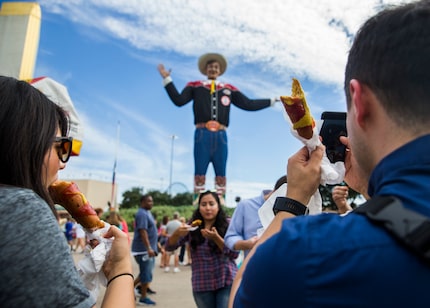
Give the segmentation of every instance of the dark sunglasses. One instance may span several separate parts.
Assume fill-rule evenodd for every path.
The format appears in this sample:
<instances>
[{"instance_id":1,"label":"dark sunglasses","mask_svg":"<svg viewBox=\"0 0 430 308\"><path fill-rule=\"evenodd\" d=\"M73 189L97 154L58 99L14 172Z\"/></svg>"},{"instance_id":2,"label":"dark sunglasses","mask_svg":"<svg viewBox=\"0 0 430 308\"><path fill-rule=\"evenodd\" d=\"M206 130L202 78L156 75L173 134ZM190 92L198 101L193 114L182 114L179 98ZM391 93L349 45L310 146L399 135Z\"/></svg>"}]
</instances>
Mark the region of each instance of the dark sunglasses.
<instances>
[{"instance_id":1,"label":"dark sunglasses","mask_svg":"<svg viewBox=\"0 0 430 308\"><path fill-rule=\"evenodd\" d=\"M61 162L65 163L69 160L72 150L73 137L55 137L54 142L55 143L60 143L59 147L57 149L57 153L59 158Z\"/></svg>"}]
</instances>

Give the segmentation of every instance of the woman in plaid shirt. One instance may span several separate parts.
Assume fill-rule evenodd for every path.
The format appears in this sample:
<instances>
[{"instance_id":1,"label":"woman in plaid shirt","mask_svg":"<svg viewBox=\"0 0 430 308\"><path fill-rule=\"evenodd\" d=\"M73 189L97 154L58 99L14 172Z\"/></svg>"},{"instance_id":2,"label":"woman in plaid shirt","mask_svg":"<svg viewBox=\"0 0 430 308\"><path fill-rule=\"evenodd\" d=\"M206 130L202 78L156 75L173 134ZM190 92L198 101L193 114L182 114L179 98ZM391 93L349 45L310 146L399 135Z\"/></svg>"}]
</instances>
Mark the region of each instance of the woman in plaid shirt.
<instances>
[{"instance_id":1,"label":"woman in plaid shirt","mask_svg":"<svg viewBox=\"0 0 430 308\"><path fill-rule=\"evenodd\" d=\"M198 207L193 214L191 221L199 219L203 222L195 229L187 224L182 224L168 239L166 243L166 250L170 251L175 249L188 241L190 243L192 264L192 286L194 299L198 308L222 308L227 307L231 286L237 271L237 267L235 260L238 256L238 252L228 249L224 244L224 237L229 223L225 213L220 205L220 201L216 192L206 191L199 195Z\"/></svg>"}]
</instances>

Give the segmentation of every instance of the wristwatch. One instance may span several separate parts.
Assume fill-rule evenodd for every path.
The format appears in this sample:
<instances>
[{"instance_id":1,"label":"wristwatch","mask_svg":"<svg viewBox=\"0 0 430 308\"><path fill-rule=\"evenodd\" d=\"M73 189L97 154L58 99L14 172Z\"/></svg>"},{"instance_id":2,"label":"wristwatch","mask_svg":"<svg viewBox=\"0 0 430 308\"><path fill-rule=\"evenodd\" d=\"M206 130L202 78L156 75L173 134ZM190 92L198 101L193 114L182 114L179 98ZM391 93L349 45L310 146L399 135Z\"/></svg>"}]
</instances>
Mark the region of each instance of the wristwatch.
<instances>
[{"instance_id":1,"label":"wristwatch","mask_svg":"<svg viewBox=\"0 0 430 308\"><path fill-rule=\"evenodd\" d=\"M308 209L306 206L299 202L295 200L285 197L277 197L274 204L273 208L273 212L275 216L279 211L283 211L291 213L296 216L299 216L307 214Z\"/></svg>"}]
</instances>

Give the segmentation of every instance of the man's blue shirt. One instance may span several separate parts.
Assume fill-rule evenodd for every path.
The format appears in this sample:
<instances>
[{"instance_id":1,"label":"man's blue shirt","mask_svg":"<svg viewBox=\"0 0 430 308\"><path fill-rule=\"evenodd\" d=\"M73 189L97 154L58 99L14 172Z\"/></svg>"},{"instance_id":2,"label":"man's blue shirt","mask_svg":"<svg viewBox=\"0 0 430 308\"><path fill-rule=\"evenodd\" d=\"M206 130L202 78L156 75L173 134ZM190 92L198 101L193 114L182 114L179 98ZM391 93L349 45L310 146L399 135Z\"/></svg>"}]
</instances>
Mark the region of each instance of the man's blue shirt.
<instances>
[{"instance_id":1,"label":"man's blue shirt","mask_svg":"<svg viewBox=\"0 0 430 308\"><path fill-rule=\"evenodd\" d=\"M398 149L383 159L375 168L370 178L368 192L370 196L379 195L389 195L396 196L402 200L404 206L408 208L430 217L430 200L429 196L430 190L430 134L419 138Z\"/></svg>"},{"instance_id":2,"label":"man's blue shirt","mask_svg":"<svg viewBox=\"0 0 430 308\"><path fill-rule=\"evenodd\" d=\"M224 243L229 249L234 250L234 246L237 241L242 240L246 240L253 237L257 235L257 230L263 227L259 218L258 213L259 208L264 204L265 200L264 196L270 192L270 190L263 190L260 196L249 199L245 199L239 202L233 214L227 231L224 238ZM245 256L249 253L249 250L244 251Z\"/></svg>"},{"instance_id":3,"label":"man's blue shirt","mask_svg":"<svg viewBox=\"0 0 430 308\"><path fill-rule=\"evenodd\" d=\"M362 215L350 214L343 217L336 214L323 214L315 216L305 216L284 220L281 231L261 245L250 260L235 299L235 307L409 307L421 307L430 304L430 293L428 289L430 278L430 268L419 261L418 257L402 246L382 228L373 224ZM401 199L405 206L430 216L430 135L417 139L391 153L380 162L371 175L368 192L371 196L384 195L393 195Z\"/></svg>"},{"instance_id":4,"label":"man's blue shirt","mask_svg":"<svg viewBox=\"0 0 430 308\"><path fill-rule=\"evenodd\" d=\"M143 208L139 208L138 212L136 213L135 222L135 227L133 240L132 245L132 253L139 253L148 251L143 243L140 235L138 229L145 229L148 235L148 239L152 249L156 252L158 252L158 244L157 246L158 234L156 225L152 214L150 211Z\"/></svg>"}]
</instances>

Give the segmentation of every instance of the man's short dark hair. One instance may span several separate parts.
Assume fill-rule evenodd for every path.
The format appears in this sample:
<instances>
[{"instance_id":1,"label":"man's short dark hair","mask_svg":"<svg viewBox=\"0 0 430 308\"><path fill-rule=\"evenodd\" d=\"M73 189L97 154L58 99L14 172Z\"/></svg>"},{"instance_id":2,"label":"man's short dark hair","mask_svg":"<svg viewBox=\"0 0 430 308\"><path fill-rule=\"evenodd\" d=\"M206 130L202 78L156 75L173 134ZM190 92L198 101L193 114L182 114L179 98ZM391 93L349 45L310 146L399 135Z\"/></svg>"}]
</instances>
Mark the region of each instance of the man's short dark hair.
<instances>
[{"instance_id":1,"label":"man's short dark hair","mask_svg":"<svg viewBox=\"0 0 430 308\"><path fill-rule=\"evenodd\" d=\"M356 79L371 89L375 94L390 118L398 124L410 129L418 130L423 128L423 124L427 123L430 115L430 88L429 84L430 74L430 1L426 0L386 9L368 20L357 33L349 54L345 72L344 87L349 110L351 100L349 85L351 79Z\"/></svg>"},{"instance_id":2,"label":"man's short dark hair","mask_svg":"<svg viewBox=\"0 0 430 308\"><path fill-rule=\"evenodd\" d=\"M140 203L141 203L146 200L146 199L150 197L150 195L149 194L145 194L141 196L143 197L140 198Z\"/></svg>"}]
</instances>

